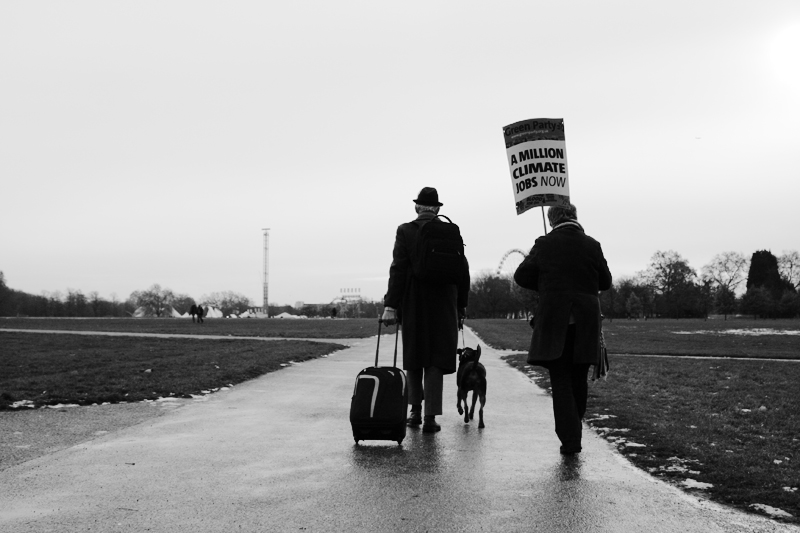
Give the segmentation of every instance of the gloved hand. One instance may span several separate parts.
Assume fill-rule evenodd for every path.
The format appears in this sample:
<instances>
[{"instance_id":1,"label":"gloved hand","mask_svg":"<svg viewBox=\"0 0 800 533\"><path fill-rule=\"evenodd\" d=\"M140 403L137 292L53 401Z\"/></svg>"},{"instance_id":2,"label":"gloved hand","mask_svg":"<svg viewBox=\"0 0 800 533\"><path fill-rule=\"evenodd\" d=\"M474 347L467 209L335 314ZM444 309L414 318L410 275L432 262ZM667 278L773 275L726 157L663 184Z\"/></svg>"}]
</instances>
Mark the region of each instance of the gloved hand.
<instances>
[{"instance_id":1,"label":"gloved hand","mask_svg":"<svg viewBox=\"0 0 800 533\"><path fill-rule=\"evenodd\" d=\"M466 308L459 308L458 313L458 330L463 329L464 322L466 318Z\"/></svg>"},{"instance_id":2,"label":"gloved hand","mask_svg":"<svg viewBox=\"0 0 800 533\"><path fill-rule=\"evenodd\" d=\"M384 310L381 320L385 325L389 326L394 325L397 321L396 309L387 306Z\"/></svg>"}]
</instances>

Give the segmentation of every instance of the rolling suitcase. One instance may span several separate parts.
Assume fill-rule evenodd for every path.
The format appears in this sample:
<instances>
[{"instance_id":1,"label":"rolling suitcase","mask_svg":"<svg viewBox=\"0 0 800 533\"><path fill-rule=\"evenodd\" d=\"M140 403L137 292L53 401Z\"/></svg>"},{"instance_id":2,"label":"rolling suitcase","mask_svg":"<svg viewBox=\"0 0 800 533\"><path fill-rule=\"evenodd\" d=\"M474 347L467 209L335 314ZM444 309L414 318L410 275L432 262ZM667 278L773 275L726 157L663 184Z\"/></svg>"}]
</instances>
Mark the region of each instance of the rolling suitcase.
<instances>
[{"instance_id":1,"label":"rolling suitcase","mask_svg":"<svg viewBox=\"0 0 800 533\"><path fill-rule=\"evenodd\" d=\"M376 352L375 366L363 369L357 376L351 402L350 417L354 439L357 445L360 440L393 440L401 444L406 434L406 427L408 392L405 373L397 365L397 349L400 325L397 325L394 354L394 367L378 367L378 363L382 321L379 319L378 338Z\"/></svg>"}]
</instances>

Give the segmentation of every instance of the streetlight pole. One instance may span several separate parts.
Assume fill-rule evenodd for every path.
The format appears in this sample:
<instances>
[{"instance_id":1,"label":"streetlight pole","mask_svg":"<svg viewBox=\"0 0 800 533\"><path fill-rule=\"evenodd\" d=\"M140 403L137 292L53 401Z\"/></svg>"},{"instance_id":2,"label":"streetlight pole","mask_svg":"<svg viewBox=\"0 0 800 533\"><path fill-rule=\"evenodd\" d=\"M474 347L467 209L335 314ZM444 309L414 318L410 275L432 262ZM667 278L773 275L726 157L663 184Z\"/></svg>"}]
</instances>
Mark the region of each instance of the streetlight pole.
<instances>
[{"instance_id":1,"label":"streetlight pole","mask_svg":"<svg viewBox=\"0 0 800 533\"><path fill-rule=\"evenodd\" d=\"M263 268L263 306L265 314L269 317L269 273L269 234L270 228L262 228L264 239Z\"/></svg>"}]
</instances>

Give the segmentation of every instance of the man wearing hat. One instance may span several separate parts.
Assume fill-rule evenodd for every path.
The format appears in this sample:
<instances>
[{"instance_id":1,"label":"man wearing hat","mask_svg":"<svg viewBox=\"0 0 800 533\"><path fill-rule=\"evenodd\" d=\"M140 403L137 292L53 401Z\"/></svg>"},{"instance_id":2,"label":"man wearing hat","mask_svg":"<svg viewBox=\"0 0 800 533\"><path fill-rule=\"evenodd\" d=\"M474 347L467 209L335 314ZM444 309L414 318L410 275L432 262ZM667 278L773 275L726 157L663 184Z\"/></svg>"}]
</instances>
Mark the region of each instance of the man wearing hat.
<instances>
[{"instance_id":1,"label":"man wearing hat","mask_svg":"<svg viewBox=\"0 0 800 533\"><path fill-rule=\"evenodd\" d=\"M458 331L465 316L470 282L468 268L464 263L463 281L457 284L446 285L424 282L413 276L412 263L417 246L418 233L423 224L445 224L436 217L442 204L435 188L424 187L414 201L417 217L414 221L402 224L397 229L387 293L384 298L385 309L382 318L385 324L391 325L397 322L402 324L403 350L403 369L407 372L411 410L408 420L408 426L422 425L423 432L430 433L441 430L434 417L442 414L443 375L454 373L457 367L456 351L458 340ZM422 409L424 399L424 424Z\"/></svg>"}]
</instances>

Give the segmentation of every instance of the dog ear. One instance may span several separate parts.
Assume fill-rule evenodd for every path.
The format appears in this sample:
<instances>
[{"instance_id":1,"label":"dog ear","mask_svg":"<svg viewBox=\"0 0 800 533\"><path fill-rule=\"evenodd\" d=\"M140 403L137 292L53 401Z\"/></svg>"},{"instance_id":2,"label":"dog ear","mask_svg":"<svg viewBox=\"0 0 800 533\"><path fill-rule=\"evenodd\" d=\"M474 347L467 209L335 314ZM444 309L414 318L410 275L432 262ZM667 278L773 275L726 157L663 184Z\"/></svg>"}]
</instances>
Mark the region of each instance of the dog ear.
<instances>
[{"instance_id":1,"label":"dog ear","mask_svg":"<svg viewBox=\"0 0 800 533\"><path fill-rule=\"evenodd\" d=\"M481 348L479 344L477 347L477 355L480 356L481 352Z\"/></svg>"}]
</instances>

